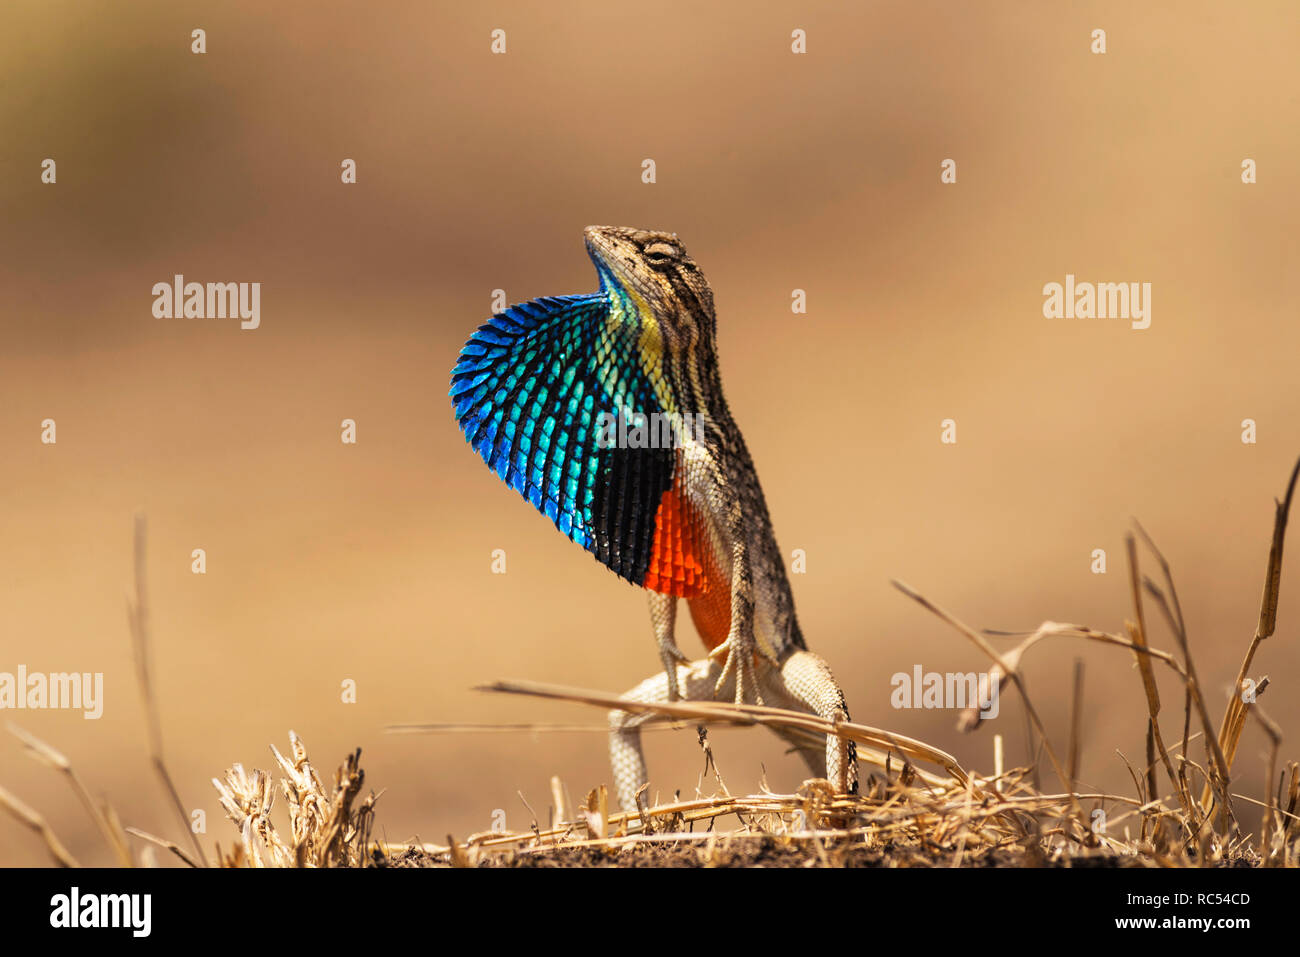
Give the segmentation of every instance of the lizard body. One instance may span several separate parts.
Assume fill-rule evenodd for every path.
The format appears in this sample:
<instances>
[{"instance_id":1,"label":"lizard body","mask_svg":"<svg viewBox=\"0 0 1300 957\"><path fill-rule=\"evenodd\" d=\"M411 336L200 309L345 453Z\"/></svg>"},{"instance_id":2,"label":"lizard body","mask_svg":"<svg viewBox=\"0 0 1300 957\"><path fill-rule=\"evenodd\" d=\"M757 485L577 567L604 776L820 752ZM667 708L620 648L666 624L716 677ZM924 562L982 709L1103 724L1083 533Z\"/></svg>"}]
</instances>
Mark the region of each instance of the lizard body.
<instances>
[{"instance_id":1,"label":"lizard body","mask_svg":"<svg viewBox=\"0 0 1300 957\"><path fill-rule=\"evenodd\" d=\"M766 703L847 721L845 700L825 661L808 651L796 617L791 590L752 459L724 397L716 350L716 320L711 288L674 234L617 227L589 227L584 236L601 284L594 295L543 298L511 307L483 324L466 344L452 373L451 399L467 441L500 477L617 575L648 590L651 618L663 670L627 693L629 701L702 700L726 693L740 703ZM630 810L646 776L639 728L649 717L616 710L611 715L611 757L621 803ZM839 791L857 790L854 744L830 735L823 750L785 733L816 774L827 776ZM677 646L675 631L678 599L684 599L709 656L692 663Z\"/></svg>"}]
</instances>

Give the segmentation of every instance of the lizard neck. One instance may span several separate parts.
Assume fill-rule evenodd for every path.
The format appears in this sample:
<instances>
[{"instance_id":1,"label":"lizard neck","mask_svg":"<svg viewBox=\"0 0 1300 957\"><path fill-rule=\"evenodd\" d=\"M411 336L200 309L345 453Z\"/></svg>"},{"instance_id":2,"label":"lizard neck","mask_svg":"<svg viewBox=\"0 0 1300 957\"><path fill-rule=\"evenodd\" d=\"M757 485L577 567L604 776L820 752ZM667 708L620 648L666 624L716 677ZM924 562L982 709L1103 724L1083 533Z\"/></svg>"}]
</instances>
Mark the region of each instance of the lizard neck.
<instances>
[{"instance_id":1,"label":"lizard neck","mask_svg":"<svg viewBox=\"0 0 1300 957\"><path fill-rule=\"evenodd\" d=\"M701 414L720 423L730 421L730 414L723 395L715 345L715 318L709 303L654 303L633 286L619 282L610 272L601 269L601 291L609 303L608 322L614 329L635 337L637 357L643 371L654 385L658 402L667 412Z\"/></svg>"}]
</instances>

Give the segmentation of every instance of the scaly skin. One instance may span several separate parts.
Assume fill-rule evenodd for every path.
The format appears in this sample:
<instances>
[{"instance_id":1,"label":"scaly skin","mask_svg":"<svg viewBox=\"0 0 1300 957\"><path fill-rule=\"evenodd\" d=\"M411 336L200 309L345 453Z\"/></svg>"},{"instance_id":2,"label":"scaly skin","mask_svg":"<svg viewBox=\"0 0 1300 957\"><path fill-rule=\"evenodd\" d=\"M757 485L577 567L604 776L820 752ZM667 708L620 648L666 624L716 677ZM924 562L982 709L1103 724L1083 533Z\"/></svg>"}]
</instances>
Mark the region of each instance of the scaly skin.
<instances>
[{"instance_id":1,"label":"scaly skin","mask_svg":"<svg viewBox=\"0 0 1300 957\"><path fill-rule=\"evenodd\" d=\"M807 649L796 618L791 590L752 459L724 397L716 352L716 321L711 288L674 234L615 227L588 227L585 241L600 278L600 292L590 296L535 300L494 316L467 344L453 373L451 393L463 431L484 460L569 536L622 577L649 590L653 630L664 669L626 694L631 701L703 700L726 694L739 703L764 703L847 721L845 700L826 663ZM639 735L647 716L615 710L611 718L611 758L620 801L630 811L646 776ZM672 448L604 447L598 439L602 414L677 416ZM816 775L827 776L840 792L857 791L856 753L852 743L830 735L824 752L786 734ZM683 597L710 656L693 664L676 645L677 599Z\"/></svg>"}]
</instances>

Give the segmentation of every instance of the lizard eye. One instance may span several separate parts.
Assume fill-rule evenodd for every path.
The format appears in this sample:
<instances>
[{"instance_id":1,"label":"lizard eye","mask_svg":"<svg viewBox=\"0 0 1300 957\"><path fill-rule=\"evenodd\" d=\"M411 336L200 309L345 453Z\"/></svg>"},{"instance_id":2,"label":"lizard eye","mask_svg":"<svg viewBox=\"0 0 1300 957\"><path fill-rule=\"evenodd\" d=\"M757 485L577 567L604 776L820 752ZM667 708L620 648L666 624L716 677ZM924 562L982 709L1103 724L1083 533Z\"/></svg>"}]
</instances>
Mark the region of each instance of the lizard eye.
<instances>
[{"instance_id":1,"label":"lizard eye","mask_svg":"<svg viewBox=\"0 0 1300 957\"><path fill-rule=\"evenodd\" d=\"M671 244L662 242L655 242L645 247L643 254L649 263L657 265L667 263L679 258L679 250Z\"/></svg>"}]
</instances>

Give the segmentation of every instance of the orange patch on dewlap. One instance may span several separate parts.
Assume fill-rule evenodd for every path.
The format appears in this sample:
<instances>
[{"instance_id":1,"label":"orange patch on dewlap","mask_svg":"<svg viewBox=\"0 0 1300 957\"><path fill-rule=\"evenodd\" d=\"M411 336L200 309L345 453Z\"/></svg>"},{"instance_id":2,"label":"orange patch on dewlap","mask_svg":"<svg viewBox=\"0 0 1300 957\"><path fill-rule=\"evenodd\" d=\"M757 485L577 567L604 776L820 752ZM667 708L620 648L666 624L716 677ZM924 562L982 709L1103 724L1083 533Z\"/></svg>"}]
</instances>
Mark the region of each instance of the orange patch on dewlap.
<instances>
[{"instance_id":1,"label":"orange patch on dewlap","mask_svg":"<svg viewBox=\"0 0 1300 957\"><path fill-rule=\"evenodd\" d=\"M692 598L703 594L708 584L700 554L701 549L699 524L686 500L679 492L676 485L664 492L656 513L654 542L643 586L654 591L686 598Z\"/></svg>"},{"instance_id":2,"label":"orange patch on dewlap","mask_svg":"<svg viewBox=\"0 0 1300 957\"><path fill-rule=\"evenodd\" d=\"M726 640L730 630L731 596L708 544L707 536L693 508L676 486L663 494L656 516L654 546L643 586L658 592L686 598L693 622L706 648L711 651Z\"/></svg>"}]
</instances>

